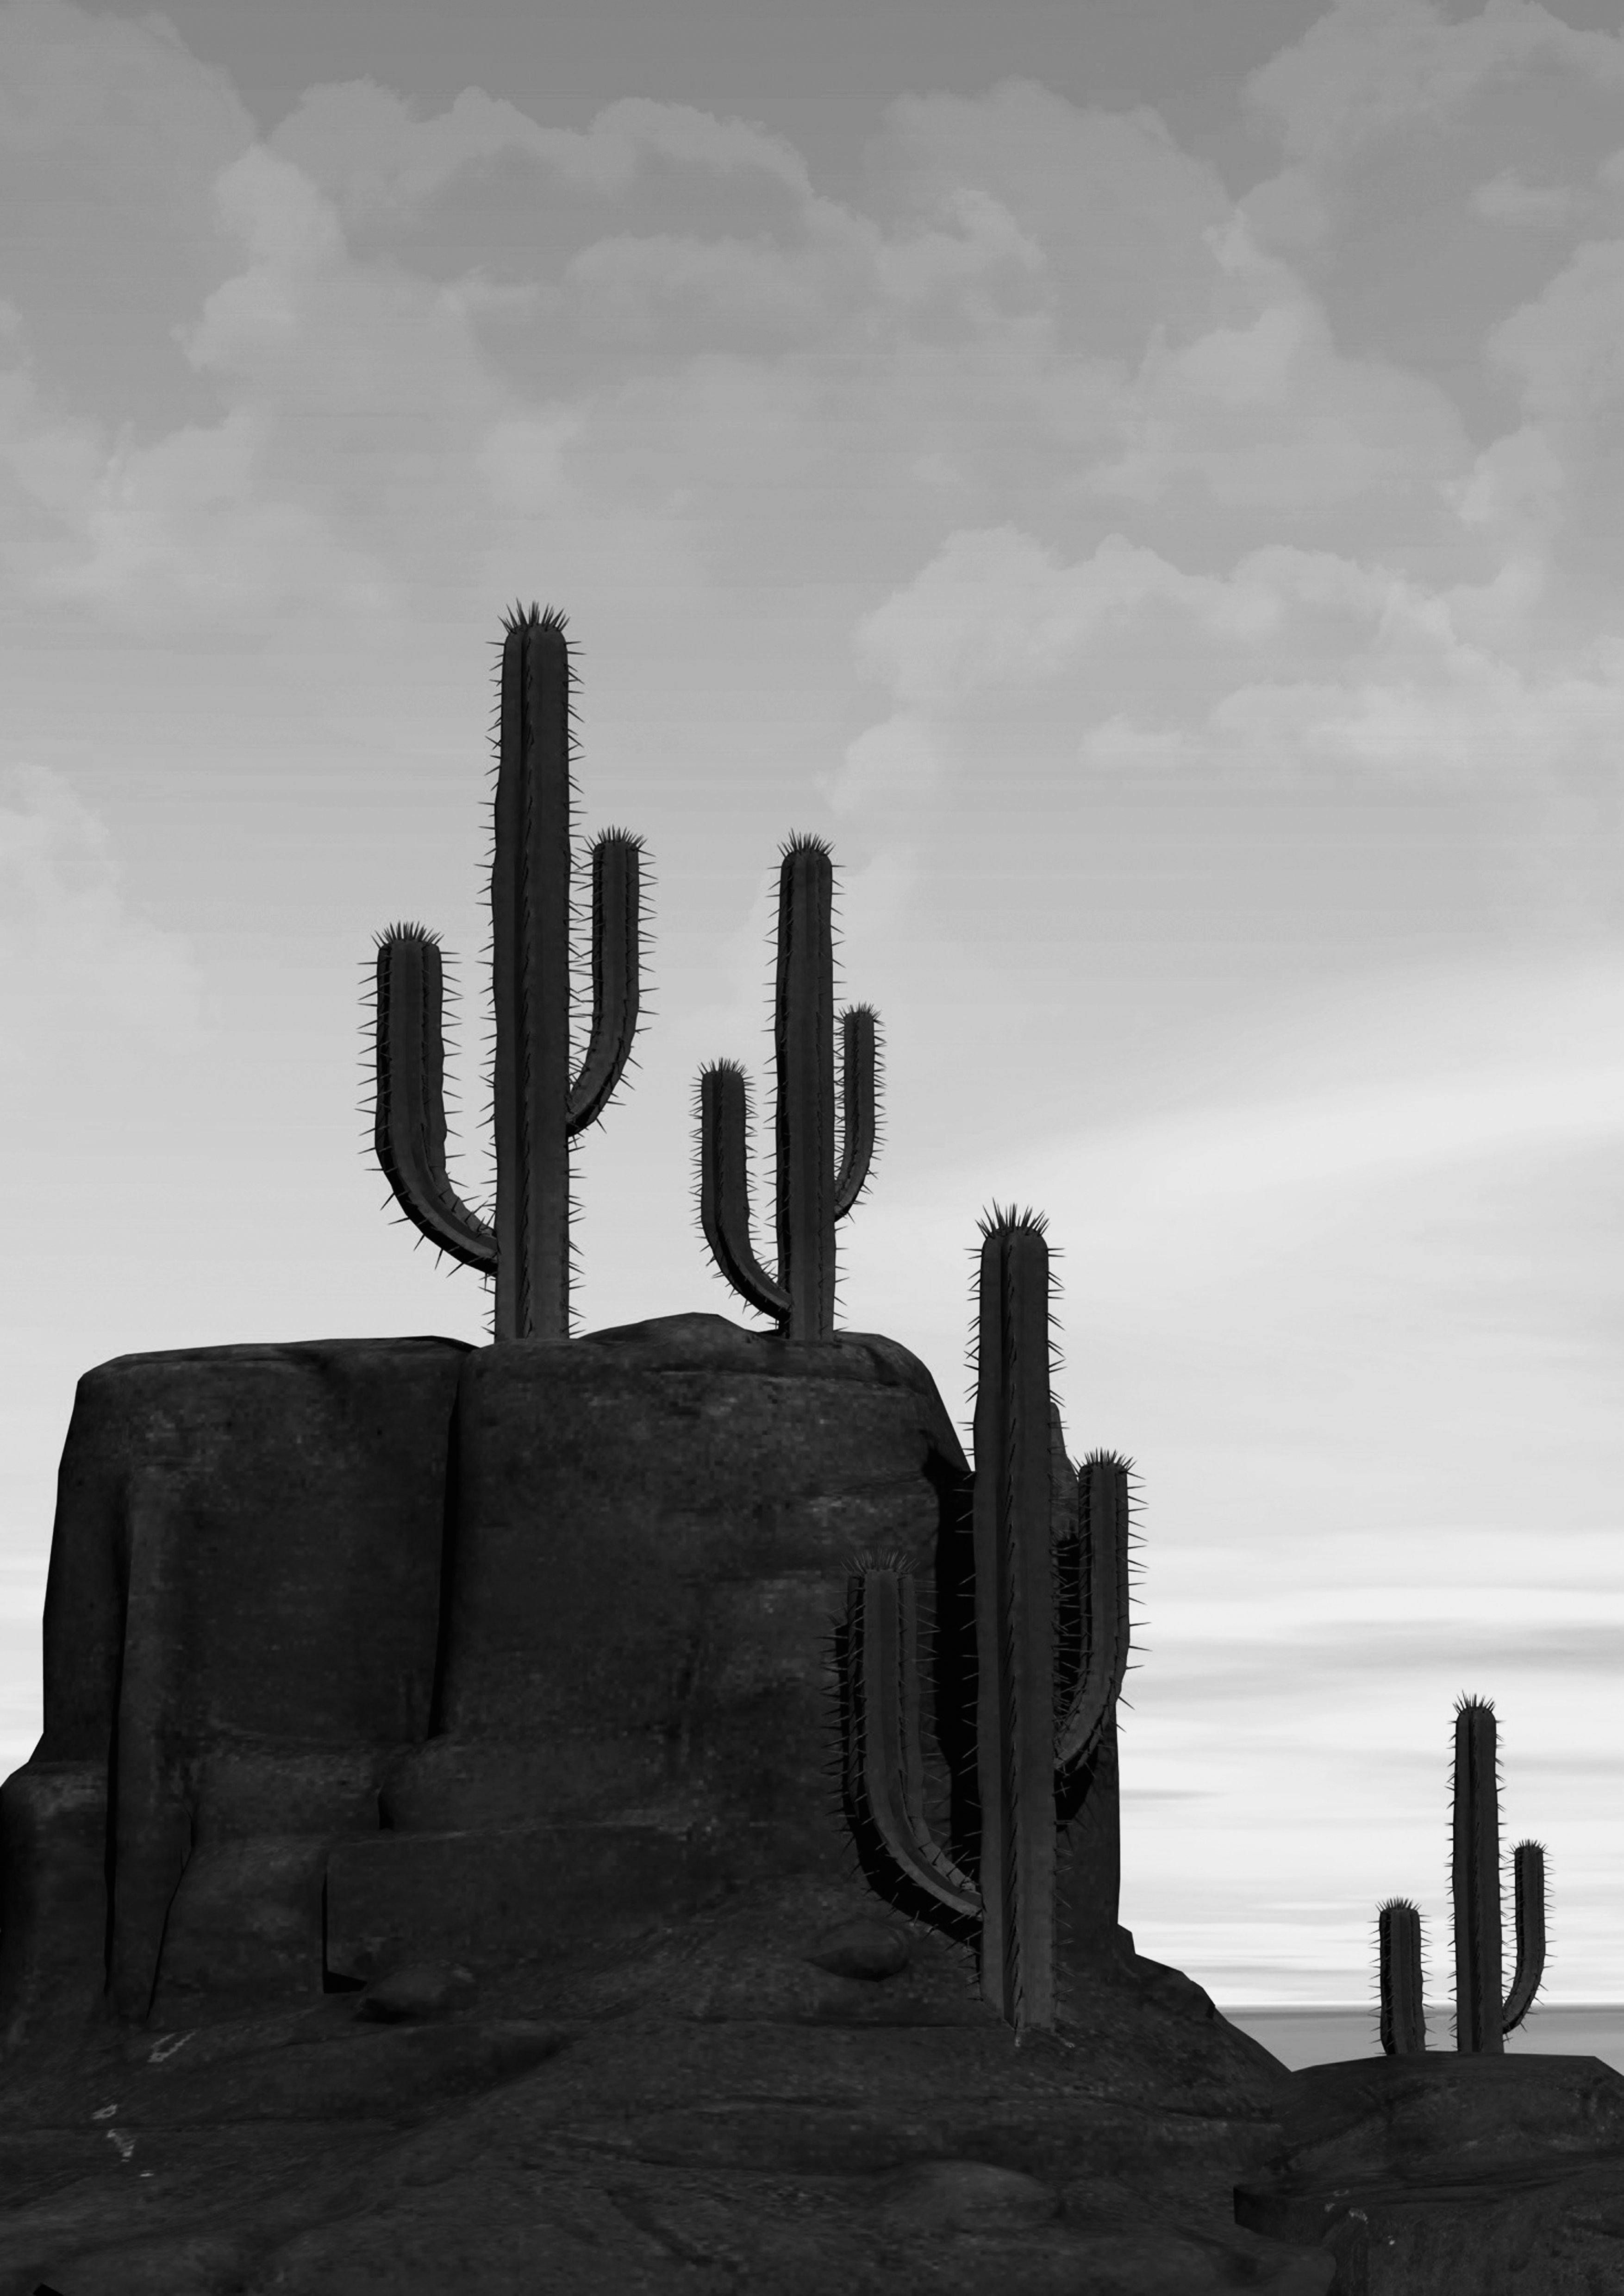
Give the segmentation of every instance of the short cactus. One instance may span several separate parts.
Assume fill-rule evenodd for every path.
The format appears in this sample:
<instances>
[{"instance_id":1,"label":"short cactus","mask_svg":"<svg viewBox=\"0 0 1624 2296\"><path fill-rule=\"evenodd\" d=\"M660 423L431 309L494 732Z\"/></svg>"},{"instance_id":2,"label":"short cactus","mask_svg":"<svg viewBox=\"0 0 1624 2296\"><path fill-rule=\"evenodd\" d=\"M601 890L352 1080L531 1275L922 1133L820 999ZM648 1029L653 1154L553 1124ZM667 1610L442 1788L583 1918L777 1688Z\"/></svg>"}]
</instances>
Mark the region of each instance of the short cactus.
<instances>
[{"instance_id":1,"label":"short cactus","mask_svg":"<svg viewBox=\"0 0 1624 2296\"><path fill-rule=\"evenodd\" d=\"M441 955L437 939L417 925L400 925L380 936L376 966L374 1148L380 1163L406 1216L444 1252L496 1276L494 1338L567 1337L570 1326L570 1141L602 1113L622 1075L638 1021L642 841L620 831L604 832L593 845L593 1020L585 1061L572 1083L570 1077L570 668L562 615L532 607L507 618L501 667L498 765L491 890L496 1047L492 1078L496 1184L494 1227L458 1200L446 1173Z\"/></svg>"},{"instance_id":2,"label":"short cactus","mask_svg":"<svg viewBox=\"0 0 1624 2296\"><path fill-rule=\"evenodd\" d=\"M700 1223L717 1267L734 1291L792 1339L824 1340L833 1333L836 1280L835 1226L852 1210L868 1177L874 1143L876 1099L875 1014L863 1004L841 1015L841 1154L836 1168L832 862L829 846L816 837L797 837L784 848L780 874L775 1006L777 1275L764 1270L751 1247L748 1167L749 1088L744 1071L734 1062L720 1061L701 1070L699 1090Z\"/></svg>"},{"instance_id":3,"label":"short cactus","mask_svg":"<svg viewBox=\"0 0 1624 2296\"><path fill-rule=\"evenodd\" d=\"M1381 2005L1381 2038L1383 2049L1389 2054L1424 2054L1426 2046L1423 1978L1421 1914L1412 1901L1397 1898L1385 1902L1378 1911L1378 1938Z\"/></svg>"},{"instance_id":4,"label":"short cactus","mask_svg":"<svg viewBox=\"0 0 1624 2296\"><path fill-rule=\"evenodd\" d=\"M1050 1391L1048 1253L1041 1219L995 1214L982 1227L972 1515L976 1675L973 1824L963 1805L952 1850L938 1846L926 1819L917 1718L920 1696L915 1584L906 1560L898 1554L859 1561L849 1580L846 1618L836 1642L842 1724L842 1799L868 1878L900 1908L979 1942L980 1994L1018 2032L1055 2025L1056 1826L1077 1815L1120 1693L1128 1652L1128 1464L1109 1453L1094 1454L1079 1474L1066 1459Z\"/></svg>"},{"instance_id":5,"label":"short cactus","mask_svg":"<svg viewBox=\"0 0 1624 2296\"><path fill-rule=\"evenodd\" d=\"M1456 1978L1456 2050L1471 2054L1503 2052L1505 2036L1521 2023L1536 1996L1544 1970L1546 1880L1543 1846L1530 1840L1518 1843L1513 1852L1516 1963L1511 1989L1504 1997L1496 1718L1491 1702L1463 1698L1456 1714L1452 1878ZM1406 1900L1392 1900L1380 1910L1381 2034L1384 2050L1391 2055L1425 2051L1425 2031L1420 1997L1421 1921L1417 1910Z\"/></svg>"}]
</instances>

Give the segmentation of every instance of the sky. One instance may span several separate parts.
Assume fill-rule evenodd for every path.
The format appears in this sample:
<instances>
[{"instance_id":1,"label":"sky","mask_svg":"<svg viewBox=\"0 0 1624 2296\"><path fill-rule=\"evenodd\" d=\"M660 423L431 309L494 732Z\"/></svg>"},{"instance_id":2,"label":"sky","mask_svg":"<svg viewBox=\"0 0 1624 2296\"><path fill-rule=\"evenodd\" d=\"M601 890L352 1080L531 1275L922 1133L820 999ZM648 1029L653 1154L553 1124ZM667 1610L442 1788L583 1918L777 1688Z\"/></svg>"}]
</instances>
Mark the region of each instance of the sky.
<instances>
[{"instance_id":1,"label":"sky","mask_svg":"<svg viewBox=\"0 0 1624 2296\"><path fill-rule=\"evenodd\" d=\"M1624 1999L1624 39L1611 0L882 0L846 20L771 0L612 0L537 13L487 0L176 0L168 12L2 0L0 81L0 1177L9 1205L10 1311L0 1326L0 1771L25 1760L38 1732L38 1627L60 1453L79 1374L133 1349L488 1328L482 1286L396 1225L365 1116L373 934L403 916L431 924L459 962L457 1178L475 1201L493 1185L482 1061L492 644L515 597L562 608L576 650L583 831L627 824L650 848L652 988L635 1075L580 1157L581 1327L698 1308L752 1321L709 1268L691 1202L694 1078L725 1054L768 1084L769 932L779 845L792 832L827 836L839 863L843 991L882 1016L885 1133L871 1192L841 1232L843 1322L913 1348L962 1420L976 1220L995 1198L1049 1216L1070 1446L1135 1457L1144 1541L1123 1746L1124 1921L1225 2003L1358 2002L1372 1996L1374 1908L1395 1893L1423 1904L1434 1992L1450 1992L1448 1780L1455 1699L1492 1696L1501 1718L1503 1839L1547 1844L1553 2001Z\"/></svg>"}]
</instances>

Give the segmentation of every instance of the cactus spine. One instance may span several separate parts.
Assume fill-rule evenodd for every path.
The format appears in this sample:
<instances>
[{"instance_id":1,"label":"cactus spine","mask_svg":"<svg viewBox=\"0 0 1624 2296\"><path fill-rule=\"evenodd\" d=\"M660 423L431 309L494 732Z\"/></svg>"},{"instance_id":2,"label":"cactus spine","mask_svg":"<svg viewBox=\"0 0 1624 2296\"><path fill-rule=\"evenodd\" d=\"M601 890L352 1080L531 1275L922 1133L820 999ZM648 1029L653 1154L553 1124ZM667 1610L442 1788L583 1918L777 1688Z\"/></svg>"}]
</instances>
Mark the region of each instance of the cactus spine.
<instances>
[{"instance_id":1,"label":"cactus spine","mask_svg":"<svg viewBox=\"0 0 1624 2296\"><path fill-rule=\"evenodd\" d=\"M494 1227L461 1203L446 1175L441 956L437 939L419 926L401 925L379 937L376 982L374 1152L403 1210L432 1243L461 1261L496 1275L495 1339L568 1336L570 1269L569 1142L603 1112L623 1072L637 1023L640 989L641 841L621 831L604 832L593 845L592 1030L579 1074L570 1079L570 669L562 615L532 607L507 617L500 676L499 749L490 892L496 1046L492 1080L496 1186Z\"/></svg>"},{"instance_id":2,"label":"cactus spine","mask_svg":"<svg viewBox=\"0 0 1624 2296\"><path fill-rule=\"evenodd\" d=\"M717 1267L734 1291L792 1339L824 1339L833 1332L836 1279L835 1225L851 1211L868 1176L874 1143L876 1093L875 1015L864 1004L841 1015L842 1155L836 1169L832 858L824 840L803 836L786 844L780 870L775 1031L777 1275L763 1269L751 1245L748 1167L749 1086L742 1069L724 1060L701 1071L699 1096L700 1210L702 1230Z\"/></svg>"},{"instance_id":3,"label":"cactus spine","mask_svg":"<svg viewBox=\"0 0 1624 2296\"><path fill-rule=\"evenodd\" d=\"M976 1651L974 1841L939 1848L926 1820L917 1720L920 1690L915 1576L897 1554L860 1562L849 1578L844 1629L836 1641L842 1716L842 1793L847 1818L871 1880L906 1909L978 1940L981 1996L1019 2032L1055 2025L1056 1830L1075 1813L1114 1710L1128 1657L1128 1467L1111 1454L1093 1455L1079 1478L1065 1457L1050 1391L1048 1254L1041 1219L995 1214L984 1226L980 1272L972 1530Z\"/></svg>"},{"instance_id":4,"label":"cactus spine","mask_svg":"<svg viewBox=\"0 0 1624 2296\"><path fill-rule=\"evenodd\" d=\"M1517 1843L1513 1854L1516 1961L1511 1989L1504 1997L1496 1718L1491 1702L1464 1698L1456 1705L1455 1734L1452 1881L1456 1988L1456 2051L1463 2053L1501 2053L1505 2035L1521 2024L1538 1992L1544 1969L1546 1879L1543 1846L1530 1840ZM1381 1909L1381 2005L1382 2046L1389 2054L1425 2050L1424 2028L1420 2011L1420 1916L1407 1901L1394 1900ZM1396 1940L1413 1932L1414 1945L1389 1945L1390 1915L1394 1918Z\"/></svg>"}]
</instances>

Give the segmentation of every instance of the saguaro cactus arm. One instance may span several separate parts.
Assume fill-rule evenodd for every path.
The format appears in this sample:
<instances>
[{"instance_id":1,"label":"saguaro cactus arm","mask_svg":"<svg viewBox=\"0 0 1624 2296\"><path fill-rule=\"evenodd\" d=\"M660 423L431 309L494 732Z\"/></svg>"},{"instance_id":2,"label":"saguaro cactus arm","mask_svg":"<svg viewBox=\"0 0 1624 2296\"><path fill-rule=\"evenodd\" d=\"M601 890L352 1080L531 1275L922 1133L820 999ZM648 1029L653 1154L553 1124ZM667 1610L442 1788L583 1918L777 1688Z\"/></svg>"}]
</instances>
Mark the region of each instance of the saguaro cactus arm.
<instances>
[{"instance_id":1,"label":"saguaro cactus arm","mask_svg":"<svg viewBox=\"0 0 1624 2296\"><path fill-rule=\"evenodd\" d=\"M949 1915L970 1919L982 1911L977 1885L931 1838L923 1807L923 1775L915 1720L920 1705L915 1587L904 1560L895 1556L861 1563L849 1579L846 1625L843 1790L849 1820L860 1841L889 1860L893 1874Z\"/></svg>"},{"instance_id":2,"label":"saguaro cactus arm","mask_svg":"<svg viewBox=\"0 0 1624 2296\"><path fill-rule=\"evenodd\" d=\"M754 1253L750 1230L748 1083L742 1070L731 1062L718 1062L701 1071L700 1081L700 1194L701 1227L717 1267L734 1291L753 1308L781 1321L789 1316L789 1294L762 1268Z\"/></svg>"},{"instance_id":3,"label":"saguaro cactus arm","mask_svg":"<svg viewBox=\"0 0 1624 2296\"><path fill-rule=\"evenodd\" d=\"M375 983L375 1060L374 1152L398 1203L419 1230L435 1245L464 1264L488 1270L496 1264L495 1232L463 1203L449 1182L445 1163L447 1129L444 1103L443 967L439 941L420 926L401 924L379 936Z\"/></svg>"},{"instance_id":4,"label":"saguaro cactus arm","mask_svg":"<svg viewBox=\"0 0 1624 2296\"><path fill-rule=\"evenodd\" d=\"M641 868L642 840L614 829L602 833L593 845L592 1029L582 1066L569 1095L567 1127L573 1137L595 1120L613 1094L628 1059L638 1021L640 1000Z\"/></svg>"},{"instance_id":5,"label":"saguaro cactus arm","mask_svg":"<svg viewBox=\"0 0 1624 2296\"><path fill-rule=\"evenodd\" d=\"M842 1062L841 1069L842 1154L834 1185L834 1217L837 1221L847 1217L853 1209L869 1177L875 1140L877 1092L876 1017L872 1008L861 1004L841 1015Z\"/></svg>"},{"instance_id":6,"label":"saguaro cactus arm","mask_svg":"<svg viewBox=\"0 0 1624 2296\"><path fill-rule=\"evenodd\" d=\"M1381 1906L1378 1916L1379 1980L1381 2013L1380 2038L1387 2054L1425 2054L1426 2045L1423 1984L1421 1919L1418 1908L1409 1900L1396 1898Z\"/></svg>"},{"instance_id":7,"label":"saguaro cactus arm","mask_svg":"<svg viewBox=\"0 0 1624 2296\"><path fill-rule=\"evenodd\" d=\"M1078 1650L1065 1667L1076 1685L1057 1726L1054 1755L1056 1770L1066 1770L1087 1761L1095 1751L1120 1696L1128 1657L1130 1636L1128 1559L1130 1529L1129 1462L1111 1452L1097 1451L1088 1456L1079 1477L1079 1538L1062 1546L1059 1559L1062 1574L1074 1570L1078 1579L1075 1595L1062 1575L1062 1615L1074 1609Z\"/></svg>"},{"instance_id":8,"label":"saguaro cactus arm","mask_svg":"<svg viewBox=\"0 0 1624 2296\"><path fill-rule=\"evenodd\" d=\"M1511 1988L1505 1999L1502 2019L1502 2033L1509 2033L1521 2023L1536 1997L1544 1970L1546 1942L1544 1849L1538 1842L1530 1840L1516 1844L1513 1855L1516 1946L1516 1964Z\"/></svg>"}]
</instances>

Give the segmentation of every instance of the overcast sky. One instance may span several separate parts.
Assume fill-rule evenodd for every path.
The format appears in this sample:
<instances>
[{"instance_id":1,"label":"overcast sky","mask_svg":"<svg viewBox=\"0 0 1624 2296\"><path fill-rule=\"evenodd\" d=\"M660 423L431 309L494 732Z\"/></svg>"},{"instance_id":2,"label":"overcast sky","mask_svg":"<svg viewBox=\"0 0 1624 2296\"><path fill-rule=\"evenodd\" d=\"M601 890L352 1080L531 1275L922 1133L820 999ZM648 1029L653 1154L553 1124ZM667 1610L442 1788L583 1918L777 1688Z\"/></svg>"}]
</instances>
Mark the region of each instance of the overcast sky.
<instances>
[{"instance_id":1,"label":"overcast sky","mask_svg":"<svg viewBox=\"0 0 1624 2296\"><path fill-rule=\"evenodd\" d=\"M485 1334L482 1289L392 1224L361 1113L373 933L403 915L433 925L461 959L462 1185L489 1189L480 1061L491 643L515 595L562 607L578 651L583 827L627 824L652 849L654 996L635 1078L582 1160L585 1326L696 1308L749 1318L708 1269L690 1203L693 1076L723 1054L765 1075L772 885L787 832L825 833L841 865L844 984L882 1016L888 1123L873 1191L842 1234L845 1320L913 1347L963 1412L970 1246L990 1198L1045 1208L1064 1279L1062 1389L1071 1446L1129 1451L1144 1478L1142 1648L1124 1725L1124 1915L1141 1944L1235 2003L1365 1997L1377 1901L1418 1897L1448 1992L1447 1777L1455 1696L1492 1695L1501 1712L1505 1836L1548 1843L1554 1998L1624 1997L1624 872L1618 782L1624 717L1624 46L1613 0L888 0L841 20L779 0L612 0L541 12L487 0L178 0L167 14L14 0L0 7L0 1026L11 1310L0 1332L1 1769L24 1759L38 1730L38 1624L58 1458L78 1374L125 1350L346 1334Z\"/></svg>"}]
</instances>

